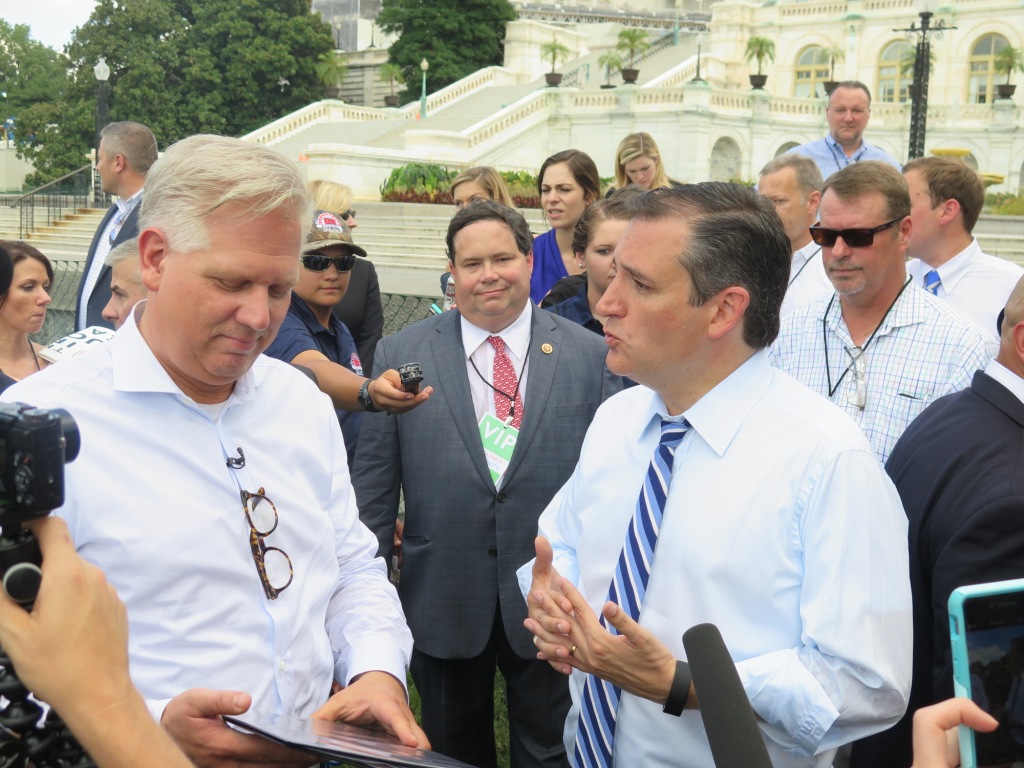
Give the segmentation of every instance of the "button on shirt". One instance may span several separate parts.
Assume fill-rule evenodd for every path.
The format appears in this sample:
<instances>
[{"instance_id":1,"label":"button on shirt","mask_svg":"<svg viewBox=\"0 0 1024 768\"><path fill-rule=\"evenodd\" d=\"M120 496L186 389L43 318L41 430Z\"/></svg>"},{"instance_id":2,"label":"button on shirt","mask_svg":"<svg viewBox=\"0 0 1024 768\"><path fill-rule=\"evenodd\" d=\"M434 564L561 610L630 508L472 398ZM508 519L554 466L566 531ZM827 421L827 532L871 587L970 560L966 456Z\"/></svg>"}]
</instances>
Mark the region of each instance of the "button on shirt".
<instances>
[{"instance_id":1,"label":"button on shirt","mask_svg":"<svg viewBox=\"0 0 1024 768\"><path fill-rule=\"evenodd\" d=\"M305 376L282 362L261 356L241 378L214 419L175 386L130 318L111 342L30 377L4 394L5 399L26 401L44 407L65 407L74 414L83 438L80 456L66 467L67 501L56 513L67 521L80 555L100 567L126 604L130 627L129 652L132 677L158 719L167 700L192 687L249 691L254 709L308 716L329 697L332 680L345 684L362 671L383 670L403 681L413 642L372 534L359 522L341 435L329 401ZM265 544L283 549L292 559L295 580L274 600L267 600L252 557L240 490L257 492L261 487L278 508L279 524ZM245 467L233 471L225 461L244 450Z\"/></svg>"},{"instance_id":2,"label":"button on shirt","mask_svg":"<svg viewBox=\"0 0 1024 768\"><path fill-rule=\"evenodd\" d=\"M793 254L791 266L790 280L780 313L783 317L790 312L803 306L824 295L832 295L834 288L826 273L821 255L821 248L812 241Z\"/></svg>"},{"instance_id":3,"label":"button on shirt","mask_svg":"<svg viewBox=\"0 0 1024 768\"><path fill-rule=\"evenodd\" d=\"M783 318L780 333L771 350L772 363L826 398L831 384L836 389L830 399L859 424L883 465L906 426L933 400L969 386L976 370L984 367L991 355L979 330L939 300L912 284L907 286L882 323L864 354L865 409L860 409L850 395L856 385L850 352L855 347L842 316L840 299L825 296ZM826 368L823 334L828 343L829 372ZM836 388L840 376L844 377Z\"/></svg>"},{"instance_id":4,"label":"button on shirt","mask_svg":"<svg viewBox=\"0 0 1024 768\"><path fill-rule=\"evenodd\" d=\"M829 134L822 138L793 148L788 152L809 157L815 161L821 172L823 179L827 179L830 175L851 164L866 160L872 160L884 162L901 171L903 166L893 157L884 151L862 139L861 144L852 156L847 156L843 147L836 142L832 136Z\"/></svg>"},{"instance_id":5,"label":"button on shirt","mask_svg":"<svg viewBox=\"0 0 1024 768\"><path fill-rule=\"evenodd\" d=\"M340 365L360 376L364 374L354 339L346 327L335 315L331 315L329 328L325 328L315 316L305 301L293 293L288 311L275 339L264 353L269 356L289 363L302 352L319 351L331 361ZM336 412L343 434L349 464L351 468L363 413L336 408Z\"/></svg>"},{"instance_id":6,"label":"button on shirt","mask_svg":"<svg viewBox=\"0 0 1024 768\"><path fill-rule=\"evenodd\" d=\"M940 279L937 295L978 327L985 338L997 346L999 338L996 329L996 320L999 313L1005 306L1009 295L1024 272L1020 266L1009 261L984 254L975 238L966 249L945 263L936 268ZM923 287L925 275L934 268L919 258L908 261L907 270L915 285Z\"/></svg>"},{"instance_id":7,"label":"button on shirt","mask_svg":"<svg viewBox=\"0 0 1024 768\"><path fill-rule=\"evenodd\" d=\"M710 622L719 627L765 735L775 768L830 767L837 746L892 725L903 713L910 685L911 619L906 520L898 495L857 427L836 408L769 364L766 352L758 352L683 414L692 427L678 448L650 578L639 621L680 659L686 658L680 635L694 624ZM660 396L640 385L610 398L598 411L586 437L576 470L539 519L539 532L552 542L556 570L579 587L595 613L603 604L666 410ZM681 754L690 768L714 766L699 711L686 710L679 719L664 715L662 705L623 693L618 710L614 756L616 766L679 765ZM584 674L575 671L570 681L574 704L564 729L567 749L574 743ZM529 563L518 574L524 594L530 587Z\"/></svg>"}]
</instances>

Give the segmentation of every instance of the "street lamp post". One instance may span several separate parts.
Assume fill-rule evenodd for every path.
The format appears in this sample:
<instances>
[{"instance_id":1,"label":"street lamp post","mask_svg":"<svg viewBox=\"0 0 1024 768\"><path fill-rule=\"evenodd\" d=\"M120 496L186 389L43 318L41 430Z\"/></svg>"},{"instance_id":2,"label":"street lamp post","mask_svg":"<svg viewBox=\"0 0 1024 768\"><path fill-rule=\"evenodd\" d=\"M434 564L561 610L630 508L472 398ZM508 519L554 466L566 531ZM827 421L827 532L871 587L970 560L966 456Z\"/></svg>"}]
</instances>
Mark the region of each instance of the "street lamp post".
<instances>
[{"instance_id":1,"label":"street lamp post","mask_svg":"<svg viewBox=\"0 0 1024 768\"><path fill-rule=\"evenodd\" d=\"M705 82L701 75L701 53L704 37L702 32L698 32L696 37L697 49L697 61L696 76L689 82L698 83Z\"/></svg>"},{"instance_id":2,"label":"street lamp post","mask_svg":"<svg viewBox=\"0 0 1024 768\"><path fill-rule=\"evenodd\" d=\"M930 67L931 62L930 39L933 34L940 40L945 31L957 27L947 27L942 19L936 25L931 27L932 12L926 10L919 13L920 27L912 23L908 29L894 29L895 32L904 32L907 40L916 43L913 79L910 90L911 100L911 118L908 159L912 160L923 156L925 143Z\"/></svg>"},{"instance_id":3,"label":"street lamp post","mask_svg":"<svg viewBox=\"0 0 1024 768\"><path fill-rule=\"evenodd\" d=\"M681 0L675 0L674 7L675 12L674 15L673 40L673 45L678 47L680 38L680 10Z\"/></svg>"},{"instance_id":4,"label":"street lamp post","mask_svg":"<svg viewBox=\"0 0 1024 768\"><path fill-rule=\"evenodd\" d=\"M101 132L107 123L109 88L108 80L110 75L110 69L104 58L100 57L93 69L97 82L97 104L94 147L96 160L98 161L101 137ZM99 200L102 194L100 175L94 171L93 175L94 191L94 199Z\"/></svg>"},{"instance_id":5,"label":"street lamp post","mask_svg":"<svg viewBox=\"0 0 1024 768\"><path fill-rule=\"evenodd\" d=\"M421 61L420 66L422 73L422 86L420 102L420 113L421 119L427 119L427 102L426 77L429 66L428 62L425 58Z\"/></svg>"}]
</instances>

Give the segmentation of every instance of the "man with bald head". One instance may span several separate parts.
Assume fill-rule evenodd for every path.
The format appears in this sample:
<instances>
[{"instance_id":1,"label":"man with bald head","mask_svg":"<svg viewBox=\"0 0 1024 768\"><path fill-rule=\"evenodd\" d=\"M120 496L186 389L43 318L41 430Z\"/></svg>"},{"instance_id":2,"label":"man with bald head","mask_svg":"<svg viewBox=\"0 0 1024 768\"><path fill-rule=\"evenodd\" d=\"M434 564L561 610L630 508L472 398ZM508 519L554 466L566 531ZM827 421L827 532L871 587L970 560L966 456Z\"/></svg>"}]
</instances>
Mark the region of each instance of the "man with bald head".
<instances>
[{"instance_id":1,"label":"man with bald head","mask_svg":"<svg viewBox=\"0 0 1024 768\"><path fill-rule=\"evenodd\" d=\"M909 520L909 550L914 609L914 655L911 699L905 717L892 729L856 746L854 766L905 766L911 763L911 729L914 711L953 696L953 674L947 610L948 595L958 586L1024 577L1024 328L1024 279L1020 280L1009 297L1001 327L999 352L996 357L974 375L971 387L933 402L907 429L891 453L886 469L898 489Z\"/></svg>"}]
</instances>

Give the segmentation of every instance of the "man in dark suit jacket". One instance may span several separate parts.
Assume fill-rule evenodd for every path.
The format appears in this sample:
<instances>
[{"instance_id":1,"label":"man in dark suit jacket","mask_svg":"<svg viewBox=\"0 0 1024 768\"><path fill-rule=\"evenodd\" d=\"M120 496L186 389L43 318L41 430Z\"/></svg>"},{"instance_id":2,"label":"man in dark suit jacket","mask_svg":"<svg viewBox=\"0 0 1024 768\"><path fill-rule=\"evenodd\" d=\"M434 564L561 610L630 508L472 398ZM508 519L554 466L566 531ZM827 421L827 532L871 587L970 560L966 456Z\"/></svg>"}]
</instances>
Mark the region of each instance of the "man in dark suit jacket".
<instances>
[{"instance_id":1,"label":"man in dark suit jacket","mask_svg":"<svg viewBox=\"0 0 1024 768\"><path fill-rule=\"evenodd\" d=\"M560 766L566 762L560 733L570 704L566 679L536 658L536 651L523 625L527 609L516 582L516 569L532 557L538 516L572 472L587 428L599 404L622 385L604 366L605 346L599 338L581 327L533 307L529 299L533 239L520 213L489 200L460 209L449 226L447 241L458 309L426 320L380 342L375 359L375 371L414 361L421 363L425 381L435 385L434 396L415 411L398 417L372 416L365 419L352 475L362 521L377 535L382 556L391 555L400 492L404 492L405 518L400 594L415 643L411 672L422 697L423 724L434 749L477 766L494 766L493 685L496 663L507 684L512 766ZM510 436L515 440L511 457L504 468L498 446ZM510 362L512 377L503 376L500 367Z\"/></svg>"},{"instance_id":2,"label":"man in dark suit jacket","mask_svg":"<svg viewBox=\"0 0 1024 768\"><path fill-rule=\"evenodd\" d=\"M96 162L96 170L101 179L102 191L119 197L108 210L94 236L85 262L77 296L75 330L93 326L113 327L111 323L102 317L102 312L110 299L110 267L103 263L111 248L138 235L139 206L146 175L158 156L156 139L150 129L141 123L129 122L115 122L105 126L102 131Z\"/></svg>"},{"instance_id":3,"label":"man in dark suit jacket","mask_svg":"<svg viewBox=\"0 0 1024 768\"><path fill-rule=\"evenodd\" d=\"M912 721L915 710L953 696L953 675L947 602L952 590L959 586L1024 577L1024 279L1009 296L1002 325L999 354L984 370L976 373L970 388L935 401L910 425L893 450L886 467L899 492L909 519L910 566L914 616L913 682L907 714L894 728L856 744L852 765L876 768L904 768L912 763Z\"/></svg>"}]
</instances>

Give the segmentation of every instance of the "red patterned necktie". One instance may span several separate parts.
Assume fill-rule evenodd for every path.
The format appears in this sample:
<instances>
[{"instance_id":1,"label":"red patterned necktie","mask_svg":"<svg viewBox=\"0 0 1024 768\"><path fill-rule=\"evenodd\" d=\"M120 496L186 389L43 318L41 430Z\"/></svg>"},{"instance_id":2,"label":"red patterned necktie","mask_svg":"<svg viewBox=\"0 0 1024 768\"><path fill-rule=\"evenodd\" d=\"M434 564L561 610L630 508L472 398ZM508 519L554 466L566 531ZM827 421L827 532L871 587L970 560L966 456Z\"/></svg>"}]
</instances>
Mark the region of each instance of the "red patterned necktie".
<instances>
[{"instance_id":1,"label":"red patterned necktie","mask_svg":"<svg viewBox=\"0 0 1024 768\"><path fill-rule=\"evenodd\" d=\"M523 415L523 402L518 386L518 379L511 361L505 351L505 344L501 336L491 336L487 338L495 350L492 375L492 385L494 390L495 412L496 416L503 421L509 414L514 396L514 410L511 425L518 429L522 421Z\"/></svg>"}]
</instances>

